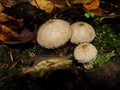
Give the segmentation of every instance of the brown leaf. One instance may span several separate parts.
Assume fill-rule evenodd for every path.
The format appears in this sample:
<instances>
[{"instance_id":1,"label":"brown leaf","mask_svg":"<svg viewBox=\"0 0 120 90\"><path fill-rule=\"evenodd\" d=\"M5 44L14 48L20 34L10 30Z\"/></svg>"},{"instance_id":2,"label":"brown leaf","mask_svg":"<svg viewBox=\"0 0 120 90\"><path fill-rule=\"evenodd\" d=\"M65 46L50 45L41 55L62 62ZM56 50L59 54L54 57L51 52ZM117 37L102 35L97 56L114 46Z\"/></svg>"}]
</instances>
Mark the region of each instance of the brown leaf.
<instances>
[{"instance_id":1,"label":"brown leaf","mask_svg":"<svg viewBox=\"0 0 120 90\"><path fill-rule=\"evenodd\" d=\"M15 40L19 39L20 37L20 35L19 35L13 31L5 25L0 24L0 40L2 41Z\"/></svg>"},{"instance_id":2,"label":"brown leaf","mask_svg":"<svg viewBox=\"0 0 120 90\"><path fill-rule=\"evenodd\" d=\"M1 12L0 15L0 22L4 22L8 21L7 15Z\"/></svg>"},{"instance_id":3,"label":"brown leaf","mask_svg":"<svg viewBox=\"0 0 120 90\"><path fill-rule=\"evenodd\" d=\"M24 29L20 35L20 38L18 40L14 40L4 41L4 43L9 44L20 44L25 43L33 39L34 37L34 33L29 30L26 28L24 28Z\"/></svg>"},{"instance_id":4,"label":"brown leaf","mask_svg":"<svg viewBox=\"0 0 120 90\"><path fill-rule=\"evenodd\" d=\"M3 5L0 3L0 11L1 13L4 9Z\"/></svg>"},{"instance_id":5,"label":"brown leaf","mask_svg":"<svg viewBox=\"0 0 120 90\"><path fill-rule=\"evenodd\" d=\"M97 16L103 16L103 10L100 8L99 8L89 11L92 12Z\"/></svg>"},{"instance_id":6,"label":"brown leaf","mask_svg":"<svg viewBox=\"0 0 120 90\"><path fill-rule=\"evenodd\" d=\"M47 13L51 13L56 7L59 8L63 8L66 4L66 0L32 0L31 4L34 6L35 6L41 9L46 11Z\"/></svg>"},{"instance_id":7,"label":"brown leaf","mask_svg":"<svg viewBox=\"0 0 120 90\"><path fill-rule=\"evenodd\" d=\"M36 6L36 7L46 11L48 13L49 13L53 10L54 6L53 5L50 1L44 0L34 0L30 3L34 6Z\"/></svg>"},{"instance_id":8,"label":"brown leaf","mask_svg":"<svg viewBox=\"0 0 120 90\"><path fill-rule=\"evenodd\" d=\"M17 3L15 0L0 0L0 3L5 7L11 7Z\"/></svg>"},{"instance_id":9,"label":"brown leaf","mask_svg":"<svg viewBox=\"0 0 120 90\"><path fill-rule=\"evenodd\" d=\"M22 22L25 21L21 18L17 19L2 12L0 14L0 23L6 23L8 25L6 26L11 26L11 25L15 27L15 26L20 28L21 26L22 28L24 23Z\"/></svg>"}]
</instances>

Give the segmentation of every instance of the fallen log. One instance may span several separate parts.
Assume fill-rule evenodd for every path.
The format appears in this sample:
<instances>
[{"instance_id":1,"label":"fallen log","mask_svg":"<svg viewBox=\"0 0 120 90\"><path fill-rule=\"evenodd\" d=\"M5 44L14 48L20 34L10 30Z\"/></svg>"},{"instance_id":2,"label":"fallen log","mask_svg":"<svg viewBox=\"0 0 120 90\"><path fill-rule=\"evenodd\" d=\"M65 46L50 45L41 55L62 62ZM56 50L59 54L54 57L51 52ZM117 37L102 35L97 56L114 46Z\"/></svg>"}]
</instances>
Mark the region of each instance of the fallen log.
<instances>
[{"instance_id":1,"label":"fallen log","mask_svg":"<svg viewBox=\"0 0 120 90\"><path fill-rule=\"evenodd\" d=\"M120 55L119 55L112 57L110 61L109 62L102 65L96 68L88 70L89 71L85 72L86 77L87 77L90 82L89 82L93 89L98 89L96 90L101 89L106 89L104 88L108 89L117 90L115 89L120 89Z\"/></svg>"},{"instance_id":2,"label":"fallen log","mask_svg":"<svg viewBox=\"0 0 120 90\"><path fill-rule=\"evenodd\" d=\"M58 67L51 68L51 66L53 65L49 64L50 65L49 69L45 68L44 69L44 75L46 75L41 77L43 78L45 77L45 81L43 82L47 83L45 85L49 88L53 88L51 89L57 88L55 89L59 88L57 87L58 85L60 89L61 88L71 87L68 85L67 86L68 82L72 87L70 90L74 90L75 87L76 89L76 87L82 90L98 90L107 89L111 90L115 89L119 90L120 88L120 55L115 55L117 56L112 57L109 62L106 63L98 67L92 69L86 70L88 71L84 70L78 70L78 71L76 74L73 68L71 70L71 64L65 64L57 65L57 62L55 62L57 66ZM33 72L28 72L29 73L33 76L34 76L34 74ZM78 66L72 66L76 68ZM40 72L38 73L43 73L43 72L38 71ZM35 74L36 75L41 75L39 74ZM28 71L30 69L26 70ZM27 75L26 71L24 74L26 73ZM61 63L63 62L62 60ZM47 63L49 63L48 61ZM47 70L47 74L46 72ZM46 77L47 75L47 79ZM38 76L37 78L39 78ZM41 80L40 78L39 80ZM70 89L66 89L68 90ZM78 90L77 88L76 90ZM68 66L65 66L66 65Z\"/></svg>"}]
</instances>

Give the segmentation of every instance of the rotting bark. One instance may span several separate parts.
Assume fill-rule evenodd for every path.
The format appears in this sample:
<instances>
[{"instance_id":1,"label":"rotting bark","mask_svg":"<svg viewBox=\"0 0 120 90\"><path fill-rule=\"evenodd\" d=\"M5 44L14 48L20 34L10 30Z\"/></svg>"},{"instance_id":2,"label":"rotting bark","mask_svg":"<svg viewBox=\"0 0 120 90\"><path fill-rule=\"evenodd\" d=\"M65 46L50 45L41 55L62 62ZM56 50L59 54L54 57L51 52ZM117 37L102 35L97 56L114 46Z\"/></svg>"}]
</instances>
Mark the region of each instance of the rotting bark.
<instances>
[{"instance_id":1,"label":"rotting bark","mask_svg":"<svg viewBox=\"0 0 120 90\"><path fill-rule=\"evenodd\" d=\"M115 56L112 58L111 59L109 62L104 64L99 67L92 69L89 70L85 73L90 82L91 85L93 89L98 89L96 90L101 89L106 89L104 88L109 89L114 89L118 87L119 85L120 87L120 55L116 55L118 56Z\"/></svg>"},{"instance_id":2,"label":"rotting bark","mask_svg":"<svg viewBox=\"0 0 120 90\"><path fill-rule=\"evenodd\" d=\"M41 71L40 69L39 74L40 76L40 73L44 73L44 77L43 75L42 78L46 78L45 81L49 87L53 88L57 88L57 87L53 85L54 86L49 86L53 84L57 85L58 81L57 83L56 80L62 80L61 79L63 80L58 83L61 84L65 84L69 82L70 83L74 86L72 87L73 89L75 85L76 86L78 87L80 85L81 90L98 90L107 89L111 90L115 89L116 90L120 89L120 55L116 55L118 56L115 56L108 62L96 68L91 69L86 71L82 70L78 71L78 73L76 73L70 68L71 66L71 64L65 64L64 61L60 61L64 63L60 65L58 64L57 66L57 62L54 62L54 66L56 63L57 67L56 65L54 68L52 64L48 64L51 65L46 68L42 68L45 69ZM63 76L63 74L66 75L70 74L68 75L74 74L71 76L69 76L69 79L67 82L66 79L67 76ZM36 75L38 75L38 73L31 72L27 72L33 76ZM66 86L62 86L59 88L64 88L68 87L67 85ZM24 75L28 74L25 71ZM44 57L42 61L46 60L44 59ZM72 82L70 81L69 80L72 80ZM30 69L26 70L29 71L29 70ZM74 78L75 80L72 79ZM48 61L47 63L49 63ZM47 78L45 77L47 76ZM65 66L66 65L68 66ZM46 72L43 72L44 71ZM23 78L23 75L22 76ZM38 79L38 76L37 77ZM59 76L59 79L58 78ZM52 81L54 82L51 82Z\"/></svg>"},{"instance_id":3,"label":"rotting bark","mask_svg":"<svg viewBox=\"0 0 120 90\"><path fill-rule=\"evenodd\" d=\"M28 73L32 75L34 77L45 77L49 76L49 74L56 70L63 69L63 70L66 69L70 69L70 68L72 64L72 60L71 60L67 57L52 56L43 56L39 57L35 57L31 60L30 60L29 64L32 66L29 66L25 68L22 69L20 73L20 77L22 74L22 76ZM32 63L33 65L31 65Z\"/></svg>"}]
</instances>

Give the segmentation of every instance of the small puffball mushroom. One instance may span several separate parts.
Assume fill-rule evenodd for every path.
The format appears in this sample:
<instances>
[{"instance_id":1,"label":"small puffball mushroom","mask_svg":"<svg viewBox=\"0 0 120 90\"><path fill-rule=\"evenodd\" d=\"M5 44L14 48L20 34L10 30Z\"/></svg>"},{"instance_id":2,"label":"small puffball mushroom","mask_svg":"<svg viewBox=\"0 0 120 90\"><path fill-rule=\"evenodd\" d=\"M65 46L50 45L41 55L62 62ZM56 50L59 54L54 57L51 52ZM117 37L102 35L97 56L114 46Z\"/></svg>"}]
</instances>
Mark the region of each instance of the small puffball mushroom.
<instances>
[{"instance_id":1,"label":"small puffball mushroom","mask_svg":"<svg viewBox=\"0 0 120 90\"><path fill-rule=\"evenodd\" d=\"M84 64L87 63L92 63L95 59L97 55L97 51L96 47L89 43L81 43L83 44L79 44L75 49L74 52L74 56L77 61Z\"/></svg>"},{"instance_id":2,"label":"small puffball mushroom","mask_svg":"<svg viewBox=\"0 0 120 90\"><path fill-rule=\"evenodd\" d=\"M63 45L68 41L69 41L70 37L71 39L72 32L70 24L68 22L61 19L51 19L49 20L42 25L39 29L37 33L37 42L42 46L49 49L53 49L59 47Z\"/></svg>"},{"instance_id":3,"label":"small puffball mushroom","mask_svg":"<svg viewBox=\"0 0 120 90\"><path fill-rule=\"evenodd\" d=\"M94 39L96 35L95 36L95 31L93 27L89 24L84 22L75 22L77 23L73 23L71 26L72 28L72 32L71 43L79 44L80 43L87 42L91 42L93 39L94 41Z\"/></svg>"}]
</instances>

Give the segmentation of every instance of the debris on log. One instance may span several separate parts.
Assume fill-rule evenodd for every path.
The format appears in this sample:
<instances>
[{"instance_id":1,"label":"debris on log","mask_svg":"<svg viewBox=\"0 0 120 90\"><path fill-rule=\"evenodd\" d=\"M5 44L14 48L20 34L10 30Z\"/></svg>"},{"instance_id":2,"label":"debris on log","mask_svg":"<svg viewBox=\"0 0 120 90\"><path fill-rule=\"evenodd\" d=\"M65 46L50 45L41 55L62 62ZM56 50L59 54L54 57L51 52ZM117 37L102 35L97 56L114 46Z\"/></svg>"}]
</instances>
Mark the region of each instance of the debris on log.
<instances>
[{"instance_id":1,"label":"debris on log","mask_svg":"<svg viewBox=\"0 0 120 90\"><path fill-rule=\"evenodd\" d=\"M37 77L35 76L40 77L44 77L49 76L50 73L56 70L63 69L70 69L72 64L72 60L68 60L70 59L66 57L52 56L42 56L40 57L35 57L32 59L31 59L29 63L32 63L33 65L22 69L20 73L21 73L20 76L22 75L22 76L28 73L31 74L31 75Z\"/></svg>"}]
</instances>

